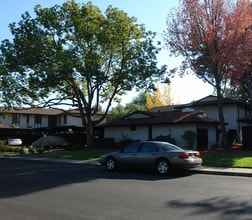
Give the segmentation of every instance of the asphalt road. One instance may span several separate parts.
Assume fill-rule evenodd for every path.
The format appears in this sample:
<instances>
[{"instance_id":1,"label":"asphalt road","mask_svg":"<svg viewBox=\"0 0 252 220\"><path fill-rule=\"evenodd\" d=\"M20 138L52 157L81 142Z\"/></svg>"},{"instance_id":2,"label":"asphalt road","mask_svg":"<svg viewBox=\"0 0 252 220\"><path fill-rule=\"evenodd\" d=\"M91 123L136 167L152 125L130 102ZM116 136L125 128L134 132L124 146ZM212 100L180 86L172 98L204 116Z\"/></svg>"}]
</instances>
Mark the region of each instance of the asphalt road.
<instances>
[{"instance_id":1,"label":"asphalt road","mask_svg":"<svg viewBox=\"0 0 252 220\"><path fill-rule=\"evenodd\" d=\"M196 174L160 176L151 172L129 171L124 170L115 172L111 172L99 167L90 167L78 165L57 164L34 161L21 161L0 159L0 218L4 220L21 219L27 220L34 219L51 219L55 220L74 219L135 219L139 220L158 219L183 219L187 220L208 219L251 219L252 213L252 196L251 177L228 176Z\"/></svg>"}]
</instances>

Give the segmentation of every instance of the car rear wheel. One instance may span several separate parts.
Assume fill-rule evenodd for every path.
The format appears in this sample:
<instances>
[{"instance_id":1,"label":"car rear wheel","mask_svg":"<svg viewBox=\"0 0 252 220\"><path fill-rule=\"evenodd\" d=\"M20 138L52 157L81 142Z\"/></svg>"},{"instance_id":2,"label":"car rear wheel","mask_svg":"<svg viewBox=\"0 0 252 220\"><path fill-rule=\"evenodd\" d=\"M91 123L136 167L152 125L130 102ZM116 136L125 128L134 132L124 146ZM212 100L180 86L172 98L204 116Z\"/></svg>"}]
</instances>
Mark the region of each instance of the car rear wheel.
<instances>
[{"instance_id":1,"label":"car rear wheel","mask_svg":"<svg viewBox=\"0 0 252 220\"><path fill-rule=\"evenodd\" d=\"M170 165L168 161L164 159L161 159L157 161L156 167L156 171L160 174L164 175L169 173L170 171Z\"/></svg>"},{"instance_id":2,"label":"car rear wheel","mask_svg":"<svg viewBox=\"0 0 252 220\"><path fill-rule=\"evenodd\" d=\"M116 162L114 158L113 157L109 157L106 161L106 169L110 171L114 171L115 170L117 165L116 166Z\"/></svg>"}]
</instances>

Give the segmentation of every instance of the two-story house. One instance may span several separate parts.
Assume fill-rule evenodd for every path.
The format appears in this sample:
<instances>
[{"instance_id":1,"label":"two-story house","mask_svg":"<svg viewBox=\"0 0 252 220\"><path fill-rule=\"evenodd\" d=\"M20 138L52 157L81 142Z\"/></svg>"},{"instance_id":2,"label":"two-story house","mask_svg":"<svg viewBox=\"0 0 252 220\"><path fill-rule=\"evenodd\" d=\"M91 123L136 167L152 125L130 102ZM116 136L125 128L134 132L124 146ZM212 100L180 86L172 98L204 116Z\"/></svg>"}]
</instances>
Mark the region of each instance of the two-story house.
<instances>
[{"instance_id":1,"label":"two-story house","mask_svg":"<svg viewBox=\"0 0 252 220\"><path fill-rule=\"evenodd\" d=\"M5 139L8 137L19 137L23 139L27 139L27 137L33 135L35 139L36 138L44 134L55 135L53 134L75 133L73 132L85 134L79 110L75 109L63 110L65 109L43 108L8 108L0 107L0 139ZM93 120L100 118L104 114L100 112L93 116ZM100 127L98 127L94 130L101 135L103 135ZM28 144L32 141L29 137ZM105 118L102 123L106 122L106 118Z\"/></svg>"}]
</instances>

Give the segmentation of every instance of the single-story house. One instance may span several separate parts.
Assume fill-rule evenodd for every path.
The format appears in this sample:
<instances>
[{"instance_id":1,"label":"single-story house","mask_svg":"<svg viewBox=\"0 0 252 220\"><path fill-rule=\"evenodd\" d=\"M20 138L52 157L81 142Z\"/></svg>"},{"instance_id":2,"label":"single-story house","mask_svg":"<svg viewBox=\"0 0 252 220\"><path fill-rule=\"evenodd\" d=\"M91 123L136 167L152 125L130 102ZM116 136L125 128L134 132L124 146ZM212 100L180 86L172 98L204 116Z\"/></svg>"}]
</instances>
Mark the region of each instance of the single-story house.
<instances>
[{"instance_id":1,"label":"single-story house","mask_svg":"<svg viewBox=\"0 0 252 220\"><path fill-rule=\"evenodd\" d=\"M119 119L106 123L104 127L104 138L114 138L115 142L119 142L123 137L128 137L133 139L142 141L147 140L151 140L160 135L171 135L171 137L175 139L175 143L180 146L185 147L185 142L181 137L186 130L192 130L198 134L195 144L194 148L201 149L201 150L213 145L216 143L216 129L219 122L217 120L209 118L204 112L200 111L192 111L189 109L182 111L167 111L163 112L145 111L137 111Z\"/></svg>"}]
</instances>

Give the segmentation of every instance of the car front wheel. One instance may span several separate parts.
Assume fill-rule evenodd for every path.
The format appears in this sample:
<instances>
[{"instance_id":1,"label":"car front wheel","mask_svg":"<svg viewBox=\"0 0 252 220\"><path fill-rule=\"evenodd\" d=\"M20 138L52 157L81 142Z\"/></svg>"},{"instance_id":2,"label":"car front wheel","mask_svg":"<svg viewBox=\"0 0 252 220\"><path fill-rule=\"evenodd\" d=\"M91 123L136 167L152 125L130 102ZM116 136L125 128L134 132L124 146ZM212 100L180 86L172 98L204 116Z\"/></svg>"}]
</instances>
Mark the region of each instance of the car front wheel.
<instances>
[{"instance_id":1,"label":"car front wheel","mask_svg":"<svg viewBox=\"0 0 252 220\"><path fill-rule=\"evenodd\" d=\"M164 175L169 173L170 171L170 165L168 161L164 159L161 159L157 161L156 167L156 171L160 174Z\"/></svg>"},{"instance_id":2,"label":"car front wheel","mask_svg":"<svg viewBox=\"0 0 252 220\"><path fill-rule=\"evenodd\" d=\"M114 158L111 157L107 159L106 162L106 169L110 171L114 171L116 168L116 162Z\"/></svg>"}]
</instances>

